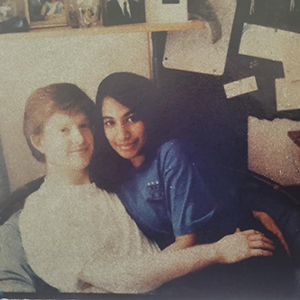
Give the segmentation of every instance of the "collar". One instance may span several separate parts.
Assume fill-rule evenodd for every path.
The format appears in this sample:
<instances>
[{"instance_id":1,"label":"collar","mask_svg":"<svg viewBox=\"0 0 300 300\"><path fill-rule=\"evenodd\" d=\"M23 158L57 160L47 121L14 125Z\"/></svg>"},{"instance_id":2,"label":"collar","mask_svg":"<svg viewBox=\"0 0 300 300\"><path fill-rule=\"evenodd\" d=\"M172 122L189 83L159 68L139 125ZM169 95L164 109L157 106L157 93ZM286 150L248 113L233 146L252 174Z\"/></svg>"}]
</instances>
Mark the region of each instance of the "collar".
<instances>
[{"instance_id":1,"label":"collar","mask_svg":"<svg viewBox=\"0 0 300 300\"><path fill-rule=\"evenodd\" d=\"M119 4L119 6L120 6L123 13L124 15L124 2L127 2L127 9L129 13L129 14L131 18L131 12L129 2L128 0L117 0Z\"/></svg>"}]
</instances>

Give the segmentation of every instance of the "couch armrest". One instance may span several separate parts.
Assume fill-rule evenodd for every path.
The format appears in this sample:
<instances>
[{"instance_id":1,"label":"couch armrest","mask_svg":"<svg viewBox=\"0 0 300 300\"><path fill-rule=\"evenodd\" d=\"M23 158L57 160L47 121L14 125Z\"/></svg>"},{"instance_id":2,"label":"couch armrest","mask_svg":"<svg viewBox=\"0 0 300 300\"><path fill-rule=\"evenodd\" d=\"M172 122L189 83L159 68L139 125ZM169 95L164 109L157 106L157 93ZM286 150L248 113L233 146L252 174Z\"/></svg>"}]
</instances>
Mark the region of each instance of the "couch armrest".
<instances>
[{"instance_id":1,"label":"couch armrest","mask_svg":"<svg viewBox=\"0 0 300 300\"><path fill-rule=\"evenodd\" d=\"M44 180L44 176L30 182L19 188L10 194L0 206L0 225L1 225L12 215L17 211L23 208L25 201L28 196L34 192L39 189Z\"/></svg>"}]
</instances>

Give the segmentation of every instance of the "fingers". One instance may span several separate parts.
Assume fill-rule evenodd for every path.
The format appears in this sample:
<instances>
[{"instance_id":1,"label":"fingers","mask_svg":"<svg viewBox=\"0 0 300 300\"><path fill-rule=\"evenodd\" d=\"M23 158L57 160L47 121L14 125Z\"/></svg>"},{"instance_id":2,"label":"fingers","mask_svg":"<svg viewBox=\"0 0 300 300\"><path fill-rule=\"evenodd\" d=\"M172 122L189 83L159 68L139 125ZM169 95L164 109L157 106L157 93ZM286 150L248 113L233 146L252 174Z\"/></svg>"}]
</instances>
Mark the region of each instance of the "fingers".
<instances>
[{"instance_id":1,"label":"fingers","mask_svg":"<svg viewBox=\"0 0 300 300\"><path fill-rule=\"evenodd\" d=\"M275 246L273 245L273 241L266 237L261 233L257 231L253 230L250 230L246 232L243 232L247 238L249 242L249 246L252 248L261 248L273 250L275 249Z\"/></svg>"},{"instance_id":2,"label":"fingers","mask_svg":"<svg viewBox=\"0 0 300 300\"><path fill-rule=\"evenodd\" d=\"M250 255L253 256L272 256L273 254L272 252L267 250L261 249L251 249L250 251Z\"/></svg>"},{"instance_id":3,"label":"fingers","mask_svg":"<svg viewBox=\"0 0 300 300\"><path fill-rule=\"evenodd\" d=\"M275 235L276 235L279 240L285 249L288 255L291 256L290 253L289 248L281 231L274 221L267 213L260 211L253 211L253 214L255 218L259 219L266 229L270 231Z\"/></svg>"},{"instance_id":4,"label":"fingers","mask_svg":"<svg viewBox=\"0 0 300 300\"><path fill-rule=\"evenodd\" d=\"M264 234L259 233L257 234L248 235L247 237L249 241L263 241L270 244L273 244L273 241L263 235Z\"/></svg>"},{"instance_id":5,"label":"fingers","mask_svg":"<svg viewBox=\"0 0 300 300\"><path fill-rule=\"evenodd\" d=\"M261 240L268 243L273 244L273 241L265 237L261 232L254 230L250 229L252 230L248 230L241 232L246 236L247 236L250 241ZM278 231L280 232L276 232L276 234L279 240L283 246L289 256L291 256L288 245L287 244L280 230Z\"/></svg>"},{"instance_id":6,"label":"fingers","mask_svg":"<svg viewBox=\"0 0 300 300\"><path fill-rule=\"evenodd\" d=\"M275 246L272 244L271 244L268 242L257 240L259 241L251 241L249 244L250 248L254 249L258 249L273 250L275 249Z\"/></svg>"},{"instance_id":7,"label":"fingers","mask_svg":"<svg viewBox=\"0 0 300 300\"><path fill-rule=\"evenodd\" d=\"M282 234L281 233L278 237L284 248L289 256L291 257L290 251L287 243L284 238Z\"/></svg>"},{"instance_id":8,"label":"fingers","mask_svg":"<svg viewBox=\"0 0 300 300\"><path fill-rule=\"evenodd\" d=\"M249 236L250 235L257 234L264 235L264 234L256 230L251 229L249 230L242 231L243 234Z\"/></svg>"}]
</instances>

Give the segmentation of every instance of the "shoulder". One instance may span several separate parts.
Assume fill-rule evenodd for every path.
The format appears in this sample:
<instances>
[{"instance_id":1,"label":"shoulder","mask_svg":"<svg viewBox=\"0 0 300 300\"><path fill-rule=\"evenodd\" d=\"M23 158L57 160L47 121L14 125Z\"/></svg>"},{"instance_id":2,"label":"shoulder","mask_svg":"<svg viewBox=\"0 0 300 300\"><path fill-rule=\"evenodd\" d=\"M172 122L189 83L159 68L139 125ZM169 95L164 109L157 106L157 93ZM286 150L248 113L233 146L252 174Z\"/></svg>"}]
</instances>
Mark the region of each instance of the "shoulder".
<instances>
[{"instance_id":1,"label":"shoulder","mask_svg":"<svg viewBox=\"0 0 300 300\"><path fill-rule=\"evenodd\" d=\"M2 228L3 229L7 231L19 231L19 217L22 210L20 210L15 213L1 226Z\"/></svg>"},{"instance_id":2,"label":"shoulder","mask_svg":"<svg viewBox=\"0 0 300 300\"><path fill-rule=\"evenodd\" d=\"M168 141L163 144L158 148L158 152L157 154L162 157L173 157L178 158L186 156L196 155L196 152L194 146L190 143L182 140L174 139L173 139Z\"/></svg>"},{"instance_id":3,"label":"shoulder","mask_svg":"<svg viewBox=\"0 0 300 300\"><path fill-rule=\"evenodd\" d=\"M1 239L3 244L9 246L9 245L14 247L13 248L19 248L17 247L21 242L21 236L19 226L19 220L20 214L22 210L19 210L10 217L1 227Z\"/></svg>"},{"instance_id":4,"label":"shoulder","mask_svg":"<svg viewBox=\"0 0 300 300\"><path fill-rule=\"evenodd\" d=\"M28 196L25 200L24 206L22 211L26 209L28 209L28 207L36 206L40 206L42 205L42 201L40 201L43 197L44 199L46 195L42 193L42 189L40 187L38 190L29 195ZM22 217L22 213L20 211L20 213Z\"/></svg>"}]
</instances>

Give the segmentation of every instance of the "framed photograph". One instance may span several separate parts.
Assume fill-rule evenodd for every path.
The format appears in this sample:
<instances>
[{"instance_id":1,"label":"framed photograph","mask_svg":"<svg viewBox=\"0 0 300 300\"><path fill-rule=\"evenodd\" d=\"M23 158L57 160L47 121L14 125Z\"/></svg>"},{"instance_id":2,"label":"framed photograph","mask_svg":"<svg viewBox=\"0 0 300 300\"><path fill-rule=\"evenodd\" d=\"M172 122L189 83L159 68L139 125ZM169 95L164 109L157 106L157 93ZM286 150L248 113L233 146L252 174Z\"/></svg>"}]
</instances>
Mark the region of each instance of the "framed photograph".
<instances>
[{"instance_id":1,"label":"framed photograph","mask_svg":"<svg viewBox=\"0 0 300 300\"><path fill-rule=\"evenodd\" d=\"M17 17L24 18L28 18L25 0L13 1L15 0L0 0L0 22L4 22L9 20L12 18Z\"/></svg>"},{"instance_id":2,"label":"framed photograph","mask_svg":"<svg viewBox=\"0 0 300 300\"><path fill-rule=\"evenodd\" d=\"M104 6L103 15L103 25L107 26L120 25L139 23L143 23L146 21L145 14L145 0L103 0L103 8Z\"/></svg>"},{"instance_id":3,"label":"framed photograph","mask_svg":"<svg viewBox=\"0 0 300 300\"><path fill-rule=\"evenodd\" d=\"M31 28L56 27L57 26L67 26L67 9L68 5L66 0L26 0L27 3L30 25Z\"/></svg>"},{"instance_id":4,"label":"framed photograph","mask_svg":"<svg viewBox=\"0 0 300 300\"><path fill-rule=\"evenodd\" d=\"M78 7L79 14L79 18L80 26L83 27L89 27L93 25L97 25L101 19L101 13L102 9L101 4L101 0L77 0L76 3Z\"/></svg>"}]
</instances>

